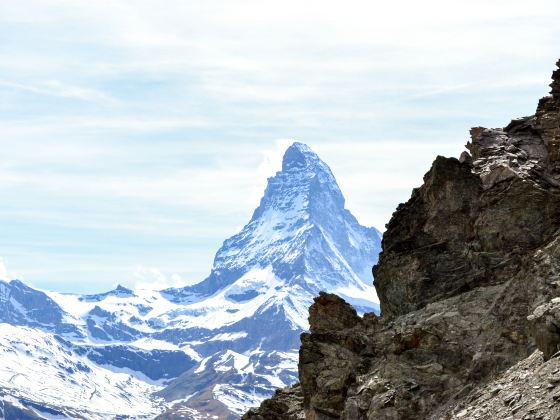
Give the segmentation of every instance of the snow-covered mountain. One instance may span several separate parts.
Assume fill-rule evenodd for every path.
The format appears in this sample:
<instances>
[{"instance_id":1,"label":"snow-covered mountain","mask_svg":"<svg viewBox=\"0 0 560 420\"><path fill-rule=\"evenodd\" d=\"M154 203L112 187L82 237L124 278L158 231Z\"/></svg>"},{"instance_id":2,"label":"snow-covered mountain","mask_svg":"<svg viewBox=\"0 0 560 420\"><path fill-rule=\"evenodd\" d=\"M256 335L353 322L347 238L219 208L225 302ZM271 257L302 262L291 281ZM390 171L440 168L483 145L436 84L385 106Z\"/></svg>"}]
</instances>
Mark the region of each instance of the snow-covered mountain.
<instances>
[{"instance_id":1,"label":"snow-covered mountain","mask_svg":"<svg viewBox=\"0 0 560 420\"><path fill-rule=\"evenodd\" d=\"M209 277L194 286L157 291L131 290L121 286L107 293L82 296L35 290L18 281L0 282L0 322L8 324L0 328L1 348L16 359L0 358L0 398L9 409L30 410L44 417L50 410L75 418L80 408L77 401L89 392L93 397L83 403L82 416L94 418L97 397L109 401L118 412L133 416L152 416L159 411L164 419L182 415L188 418L206 418L215 414L220 418L235 418L278 388L293 383L297 377L297 355L300 333L307 329L307 312L313 298L321 291L337 292L362 312L379 310L370 271L379 254L381 234L375 229L361 226L344 205L344 198L329 167L304 144L295 143L285 152L281 171L269 179L265 194L248 224L237 234L226 240L217 253ZM25 373L41 380L32 386L23 380ZM110 412L100 403L97 416L106 418ZM85 372L92 376L87 386L78 376ZM51 377L53 392L41 392L37 387L50 385ZM55 390L60 388L72 389L68 396ZM7 364L17 364L20 370L15 369ZM131 395L122 395L125 388Z\"/></svg>"}]
</instances>

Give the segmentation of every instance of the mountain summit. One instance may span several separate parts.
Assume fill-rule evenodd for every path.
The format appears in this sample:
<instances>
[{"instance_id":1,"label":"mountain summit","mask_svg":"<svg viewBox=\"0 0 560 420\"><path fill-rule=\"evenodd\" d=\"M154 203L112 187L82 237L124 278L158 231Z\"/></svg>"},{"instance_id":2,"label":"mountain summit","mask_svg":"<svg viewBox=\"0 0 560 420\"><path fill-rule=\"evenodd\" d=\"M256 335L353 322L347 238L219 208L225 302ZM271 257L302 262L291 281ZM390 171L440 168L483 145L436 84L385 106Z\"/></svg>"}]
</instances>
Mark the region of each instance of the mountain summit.
<instances>
[{"instance_id":1,"label":"mountain summit","mask_svg":"<svg viewBox=\"0 0 560 420\"><path fill-rule=\"evenodd\" d=\"M109 418L109 412L95 413L96 396L82 408L78 397L67 399L43 396L43 388L57 395L79 395L82 371L87 368L94 374L88 389L103 400L114 399L113 410L135 416L166 411L162 418L208 418L234 418L272 394L275 389L296 382L300 334L308 329L307 311L315 296L324 291L341 294L361 311L378 311L378 306L370 271L379 254L381 234L375 229L361 226L344 205L344 198L329 167L306 145L296 142L286 150L280 171L270 178L262 199L247 225L237 234L226 240L216 254L209 276L197 285L160 291L130 290L120 286L106 293L80 296L36 291L20 283L0 283L0 321L12 324L29 343L33 342L35 328L41 330L42 341L31 354L21 353L11 327L0 340L11 357L9 366L0 366L0 393L17 397L18 404L29 408L25 401L63 413L79 413L88 418ZM37 365L34 374L38 381L28 382L21 379L26 369L13 370L44 353L52 354L42 347L57 342L54 352L67 353L68 364L62 367L54 362ZM122 390L98 384L129 381L137 392L130 399L122 397ZM1 383L3 370L7 379ZM14 374L18 381L10 383Z\"/></svg>"},{"instance_id":2,"label":"mountain summit","mask_svg":"<svg viewBox=\"0 0 560 420\"><path fill-rule=\"evenodd\" d=\"M361 226L344 205L344 197L329 167L307 145L295 142L285 151L281 170L270 178L263 196L249 223L237 234L226 240L218 251L209 277L199 284L186 288L165 290L166 296L175 303L189 306L182 321L165 332L167 337L185 337L185 328L210 329L205 335L210 342L194 349L204 348L205 359L200 364L172 382L161 394L170 402L196 393L186 404L180 404L177 413L185 406L196 409L212 405L208 398L220 401L235 413L271 393L274 386L285 386L295 381L297 354L300 333L308 329L307 310L316 295L323 291L337 292L355 305L359 311L378 311L377 298L372 284L371 266L376 263L380 247L381 233L375 229ZM228 338L229 342L220 341L212 342L216 336ZM227 360L231 368L222 367ZM191 315L198 310L198 316Z\"/></svg>"},{"instance_id":3,"label":"mountain summit","mask_svg":"<svg viewBox=\"0 0 560 420\"><path fill-rule=\"evenodd\" d=\"M237 234L226 240L216 254L210 276L199 284L181 289L168 290L176 299L189 298L193 294L211 295L234 283L238 278L254 269L268 267L289 287L302 290L310 298L322 290L335 290L362 310L372 310L377 300L371 277L371 266L376 262L380 247L381 233L375 229L361 226L350 212L344 208L345 201L341 191L329 167L305 144L296 142L286 150L282 163L282 170L268 180L268 184L259 205L248 224ZM300 327L307 328L307 322L299 322ZM306 309L301 315L306 318Z\"/></svg>"},{"instance_id":4,"label":"mountain summit","mask_svg":"<svg viewBox=\"0 0 560 420\"><path fill-rule=\"evenodd\" d=\"M218 251L209 277L197 285L164 291L166 297L178 305L188 305L188 310L176 312L175 316L181 320L165 331L165 336L174 341L186 336L185 329L209 329L204 338L211 341L201 346L208 358L172 382L161 394L170 402L195 393L188 402L179 404L171 413L181 413L184 408L207 410L209 404L214 406L214 414L223 415L223 409L215 408L216 400L235 413L272 392L274 386L284 386L296 381L297 350L300 333L308 329L307 310L316 295L323 291L335 292L343 296L361 311L378 311L377 299L371 280L371 266L376 263L380 247L381 233L375 229L361 226L344 205L344 197L329 167L307 145L296 142L285 151L281 170L270 178L263 196L249 223L237 234L226 240ZM228 338L229 342L220 341L211 343L216 336ZM274 368L279 363L283 368Z\"/></svg>"}]
</instances>

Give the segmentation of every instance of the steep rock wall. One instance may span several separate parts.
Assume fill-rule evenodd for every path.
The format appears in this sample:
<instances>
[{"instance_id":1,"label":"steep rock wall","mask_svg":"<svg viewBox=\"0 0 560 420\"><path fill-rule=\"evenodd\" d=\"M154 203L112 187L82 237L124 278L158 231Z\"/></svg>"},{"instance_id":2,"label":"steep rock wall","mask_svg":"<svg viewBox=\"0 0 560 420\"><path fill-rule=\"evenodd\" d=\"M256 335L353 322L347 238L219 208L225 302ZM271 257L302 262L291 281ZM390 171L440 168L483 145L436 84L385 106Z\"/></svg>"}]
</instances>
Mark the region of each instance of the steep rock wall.
<instances>
[{"instance_id":1,"label":"steep rock wall","mask_svg":"<svg viewBox=\"0 0 560 420\"><path fill-rule=\"evenodd\" d=\"M383 251L374 270L375 283L381 303L382 316L378 318L371 314L359 319L348 304L334 295L321 294L310 309L310 333L303 334L299 365L300 385L282 392L245 415L244 419L386 419L515 418L516 412L551 420L559 381L546 383L547 393L534 393L533 398L512 395L512 387L488 388L509 375L523 377L521 370L557 356L560 344L560 174L558 167L560 144L560 73L553 72L552 95L540 100L536 115L514 120L504 129L474 128L465 153L459 159L438 157L424 178L424 184L413 192L409 201L399 206L388 225L383 240ZM472 406L472 401L479 401L483 406Z\"/></svg>"}]
</instances>

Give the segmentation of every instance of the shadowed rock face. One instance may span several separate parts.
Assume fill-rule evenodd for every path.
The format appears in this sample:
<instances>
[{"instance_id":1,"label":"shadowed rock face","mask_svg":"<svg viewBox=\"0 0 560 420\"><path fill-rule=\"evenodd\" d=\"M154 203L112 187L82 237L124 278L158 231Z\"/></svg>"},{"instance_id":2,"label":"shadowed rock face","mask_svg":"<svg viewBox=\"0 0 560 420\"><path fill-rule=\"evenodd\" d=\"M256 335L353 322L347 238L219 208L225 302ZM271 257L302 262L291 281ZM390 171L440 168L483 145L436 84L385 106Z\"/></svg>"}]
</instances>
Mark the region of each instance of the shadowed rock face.
<instances>
[{"instance_id":1,"label":"shadowed rock face","mask_svg":"<svg viewBox=\"0 0 560 420\"><path fill-rule=\"evenodd\" d=\"M530 392L525 385L519 396L511 396L515 389L501 383L507 378L521 378L545 360L548 371L560 347L560 127L560 71L556 70L553 75L551 96L542 99L534 116L514 120L504 129L473 128L471 139L460 159L437 157L419 189L414 190L409 201L398 207L387 227L379 262L373 269L382 314L380 318L367 314L362 318L356 317L347 303L332 295L321 294L310 309L310 333L301 337L298 387L276 394L271 401L245 415L244 419L426 419L517 418L516 413L541 416L524 418L552 418L550 408L560 396L560 380L551 382L537 374L531 376L532 384L552 392ZM283 401L290 394L290 410L282 413ZM294 401L300 401L299 411L294 408ZM491 384L502 384L494 391ZM481 406L469 404L476 400Z\"/></svg>"},{"instance_id":2,"label":"shadowed rock face","mask_svg":"<svg viewBox=\"0 0 560 420\"><path fill-rule=\"evenodd\" d=\"M368 342L360 337L360 333L364 332L364 322L350 305L336 295L321 293L310 308L310 327L311 333L305 333L301 335L302 344L299 355L299 375L304 398L304 406L309 408L312 414L316 409L327 415L335 414L343 410L347 388L355 381L355 376L360 371L361 356L369 350Z\"/></svg>"},{"instance_id":3,"label":"shadowed rock face","mask_svg":"<svg viewBox=\"0 0 560 420\"><path fill-rule=\"evenodd\" d=\"M406 313L424 306L443 297L455 294L483 281L480 271L484 269L485 260L479 261L471 254L465 252L466 246L475 240L475 230L474 221L480 207L480 196L482 189L480 178L471 172L470 164L438 156L431 169L424 178L424 185L413 192L411 199L405 205L400 205L387 227L383 242L383 251L380 262L374 269L375 285L380 298L382 314L386 317L392 317Z\"/></svg>"},{"instance_id":4,"label":"shadowed rock face","mask_svg":"<svg viewBox=\"0 0 560 420\"><path fill-rule=\"evenodd\" d=\"M353 327L361 321L356 312L356 310L337 295L320 292L319 296L314 299L314 303L309 310L309 320L312 333L328 333Z\"/></svg>"}]
</instances>

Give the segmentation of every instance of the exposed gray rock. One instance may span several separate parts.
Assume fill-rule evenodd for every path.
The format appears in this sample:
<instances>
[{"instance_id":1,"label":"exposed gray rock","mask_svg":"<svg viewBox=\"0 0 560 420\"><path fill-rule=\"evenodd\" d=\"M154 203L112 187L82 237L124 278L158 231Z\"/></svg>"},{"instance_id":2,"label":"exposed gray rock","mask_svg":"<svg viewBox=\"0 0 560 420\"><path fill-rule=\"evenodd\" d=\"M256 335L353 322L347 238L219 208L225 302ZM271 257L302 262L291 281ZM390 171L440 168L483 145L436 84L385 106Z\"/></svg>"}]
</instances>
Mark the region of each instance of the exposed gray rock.
<instances>
[{"instance_id":1,"label":"exposed gray rock","mask_svg":"<svg viewBox=\"0 0 560 420\"><path fill-rule=\"evenodd\" d=\"M560 351L560 298L554 298L549 303L538 306L528 318L532 325L532 330L537 346L542 352L546 361Z\"/></svg>"},{"instance_id":2,"label":"exposed gray rock","mask_svg":"<svg viewBox=\"0 0 560 420\"><path fill-rule=\"evenodd\" d=\"M274 397L264 401L259 409L253 409L243 416L243 419L262 420L304 420L306 417L302 409L303 397L299 384L297 384L292 387L276 391Z\"/></svg>"},{"instance_id":3,"label":"exposed gray rock","mask_svg":"<svg viewBox=\"0 0 560 420\"><path fill-rule=\"evenodd\" d=\"M474 390L455 407L447 418L455 420L470 420L477 419L484 420L507 419L540 420L555 420L560 418L560 383L556 382L560 364L560 359L555 358L545 362L541 353L537 351L500 375L493 381Z\"/></svg>"}]
</instances>

